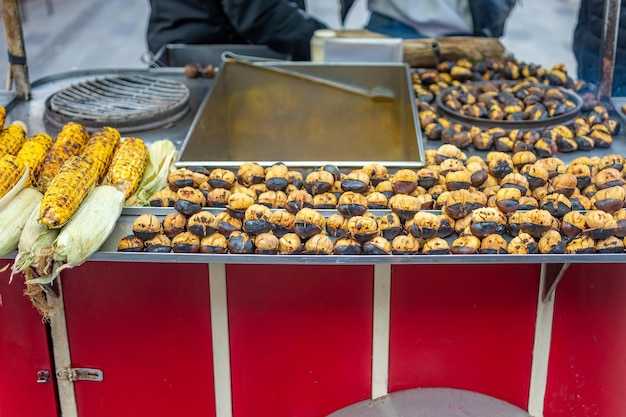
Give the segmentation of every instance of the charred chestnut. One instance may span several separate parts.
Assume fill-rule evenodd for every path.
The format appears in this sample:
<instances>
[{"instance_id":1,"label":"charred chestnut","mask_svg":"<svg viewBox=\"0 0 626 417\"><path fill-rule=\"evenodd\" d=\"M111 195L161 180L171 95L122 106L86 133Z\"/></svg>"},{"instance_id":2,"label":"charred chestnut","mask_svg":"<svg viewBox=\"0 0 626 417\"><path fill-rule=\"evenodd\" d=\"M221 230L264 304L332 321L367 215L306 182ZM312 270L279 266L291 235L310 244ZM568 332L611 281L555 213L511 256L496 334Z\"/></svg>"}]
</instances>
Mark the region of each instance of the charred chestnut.
<instances>
[{"instance_id":1,"label":"charred chestnut","mask_svg":"<svg viewBox=\"0 0 626 417\"><path fill-rule=\"evenodd\" d=\"M134 234L123 236L118 243L118 251L123 252L141 252L144 248L144 244L142 240Z\"/></svg>"},{"instance_id":2,"label":"charred chestnut","mask_svg":"<svg viewBox=\"0 0 626 417\"><path fill-rule=\"evenodd\" d=\"M304 208L295 215L294 232L302 239L306 239L311 237L316 234L320 233L324 230L326 222L324 216L314 209L308 208Z\"/></svg>"},{"instance_id":3,"label":"charred chestnut","mask_svg":"<svg viewBox=\"0 0 626 417\"><path fill-rule=\"evenodd\" d=\"M213 214L207 211L201 211L190 216L187 222L187 230L192 233L201 238L205 237L216 232L217 228L217 225L215 217Z\"/></svg>"},{"instance_id":4,"label":"charred chestnut","mask_svg":"<svg viewBox=\"0 0 626 417\"><path fill-rule=\"evenodd\" d=\"M148 240L163 232L162 226L160 221L157 216L150 214L142 214L135 219L133 223L133 234L143 241Z\"/></svg>"},{"instance_id":5,"label":"charred chestnut","mask_svg":"<svg viewBox=\"0 0 626 417\"><path fill-rule=\"evenodd\" d=\"M333 253L337 255L360 255L363 250L361 244L355 240L347 237L345 238L340 238L334 243Z\"/></svg>"},{"instance_id":6,"label":"charred chestnut","mask_svg":"<svg viewBox=\"0 0 626 417\"><path fill-rule=\"evenodd\" d=\"M178 198L175 203L174 208L178 211L187 216L200 212L206 204L206 200L203 193L198 189L191 187L178 188L177 195Z\"/></svg>"},{"instance_id":7,"label":"charred chestnut","mask_svg":"<svg viewBox=\"0 0 626 417\"><path fill-rule=\"evenodd\" d=\"M338 202L337 209L340 214L347 218L354 216L358 216L362 215L367 211L368 207L368 203L366 197L359 193L349 192L345 192L339 197Z\"/></svg>"},{"instance_id":8,"label":"charred chestnut","mask_svg":"<svg viewBox=\"0 0 626 417\"><path fill-rule=\"evenodd\" d=\"M183 232L175 236L174 236L171 242L172 246L172 251L176 253L195 253L199 251L200 245L200 241L199 237L189 232Z\"/></svg>"},{"instance_id":9,"label":"charred chestnut","mask_svg":"<svg viewBox=\"0 0 626 417\"><path fill-rule=\"evenodd\" d=\"M254 239L255 253L265 255L274 255L278 253L279 249L279 238L274 235L273 233L259 233Z\"/></svg>"},{"instance_id":10,"label":"charred chestnut","mask_svg":"<svg viewBox=\"0 0 626 417\"><path fill-rule=\"evenodd\" d=\"M149 202L150 206L155 207L174 207L176 201L178 197L175 191L168 188L167 189L163 189L157 192L151 196Z\"/></svg>"},{"instance_id":11,"label":"charred chestnut","mask_svg":"<svg viewBox=\"0 0 626 417\"><path fill-rule=\"evenodd\" d=\"M164 234L158 234L152 238L145 241L144 243L145 251L155 253L168 253L172 251L171 241L169 237Z\"/></svg>"},{"instance_id":12,"label":"charred chestnut","mask_svg":"<svg viewBox=\"0 0 626 417\"><path fill-rule=\"evenodd\" d=\"M305 242L303 254L308 255L329 255L333 253L334 245L333 241L326 235L322 234L318 234L313 236Z\"/></svg>"},{"instance_id":13,"label":"charred chestnut","mask_svg":"<svg viewBox=\"0 0 626 417\"><path fill-rule=\"evenodd\" d=\"M479 250L479 254L507 254L507 243L503 236L499 234L492 234L483 238Z\"/></svg>"},{"instance_id":14,"label":"charred chestnut","mask_svg":"<svg viewBox=\"0 0 626 417\"><path fill-rule=\"evenodd\" d=\"M284 255L291 255L300 254L302 251L302 247L301 240L297 234L293 233L289 233L282 236L279 240L279 254Z\"/></svg>"},{"instance_id":15,"label":"charred chestnut","mask_svg":"<svg viewBox=\"0 0 626 417\"><path fill-rule=\"evenodd\" d=\"M219 233L214 233L205 237L200 240L200 247L199 252L207 254L222 254L226 253L228 249L227 245L227 241L226 237Z\"/></svg>"},{"instance_id":16,"label":"charred chestnut","mask_svg":"<svg viewBox=\"0 0 626 417\"><path fill-rule=\"evenodd\" d=\"M363 244L363 252L368 255L390 255L392 252L392 245L388 240L381 236L377 236L372 239L368 241Z\"/></svg>"},{"instance_id":17,"label":"charred chestnut","mask_svg":"<svg viewBox=\"0 0 626 417\"><path fill-rule=\"evenodd\" d=\"M414 255L419 253L420 245L419 241L415 237L411 235L400 235L395 237L392 241L392 253L395 255Z\"/></svg>"}]
</instances>

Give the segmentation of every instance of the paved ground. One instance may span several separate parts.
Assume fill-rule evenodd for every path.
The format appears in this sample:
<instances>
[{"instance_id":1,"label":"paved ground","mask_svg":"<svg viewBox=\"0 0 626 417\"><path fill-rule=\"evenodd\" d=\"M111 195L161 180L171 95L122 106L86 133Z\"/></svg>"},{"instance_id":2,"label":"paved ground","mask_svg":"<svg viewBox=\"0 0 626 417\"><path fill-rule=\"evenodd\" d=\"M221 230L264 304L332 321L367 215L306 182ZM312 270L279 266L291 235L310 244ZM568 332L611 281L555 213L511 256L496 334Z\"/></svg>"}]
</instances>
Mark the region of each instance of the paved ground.
<instances>
[{"instance_id":1,"label":"paved ground","mask_svg":"<svg viewBox=\"0 0 626 417\"><path fill-rule=\"evenodd\" d=\"M25 12L23 26L30 78L31 82L45 76L63 72L75 68L134 67L147 67L140 57L146 51L145 40L145 31L149 7L148 0L21 0ZM575 73L575 63L571 50L571 41L579 0L522 0L516 7L507 25L506 34L502 42L518 59L550 67L558 62L566 63L571 73ZM337 0L309 0L309 10L333 27L339 28ZM367 19L366 0L358 0L348 19L347 28L359 28ZM0 89L4 89L7 73L7 59L5 54L0 54ZM52 13L48 14L47 3L52 5ZM0 43L4 43L4 31L1 32Z\"/></svg>"}]
</instances>

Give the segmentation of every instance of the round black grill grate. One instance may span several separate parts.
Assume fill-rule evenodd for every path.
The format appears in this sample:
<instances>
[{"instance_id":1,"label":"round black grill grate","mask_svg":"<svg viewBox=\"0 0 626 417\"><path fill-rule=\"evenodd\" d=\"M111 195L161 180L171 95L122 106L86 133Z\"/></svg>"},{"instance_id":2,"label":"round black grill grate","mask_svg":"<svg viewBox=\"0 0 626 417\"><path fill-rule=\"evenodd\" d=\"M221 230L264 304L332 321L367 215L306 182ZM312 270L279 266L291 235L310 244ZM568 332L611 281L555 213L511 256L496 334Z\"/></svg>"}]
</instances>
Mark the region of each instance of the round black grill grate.
<instances>
[{"instance_id":1,"label":"round black grill grate","mask_svg":"<svg viewBox=\"0 0 626 417\"><path fill-rule=\"evenodd\" d=\"M73 85L51 95L46 102L45 121L59 127L70 121L79 123L89 130L94 130L104 126L112 126L122 133L153 129L169 125L183 118L189 110L189 90L185 84L177 81L137 74L96 79Z\"/></svg>"}]
</instances>

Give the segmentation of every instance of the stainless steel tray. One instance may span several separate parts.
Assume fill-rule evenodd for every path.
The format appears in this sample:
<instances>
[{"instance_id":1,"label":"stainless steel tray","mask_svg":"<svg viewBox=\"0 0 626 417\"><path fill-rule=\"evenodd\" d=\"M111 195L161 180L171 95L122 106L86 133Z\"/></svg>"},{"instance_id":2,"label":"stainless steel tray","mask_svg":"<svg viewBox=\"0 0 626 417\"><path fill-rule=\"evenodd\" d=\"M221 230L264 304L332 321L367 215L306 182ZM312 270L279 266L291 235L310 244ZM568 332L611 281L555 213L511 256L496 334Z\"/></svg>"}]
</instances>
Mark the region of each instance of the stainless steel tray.
<instances>
[{"instance_id":1,"label":"stainless steel tray","mask_svg":"<svg viewBox=\"0 0 626 417\"><path fill-rule=\"evenodd\" d=\"M622 263L626 262L626 254L569 254L547 255L540 254L526 255L512 255L508 254L490 255L451 255L294 255L241 255L228 254L214 255L198 253L159 253L137 252L117 252L117 245L120 239L126 235L132 234L132 227L134 219L141 214L154 214L161 218L169 213L174 212L173 208L157 208L153 207L137 208L125 208L114 230L98 252L89 259L100 261L143 262L165 262L239 264L401 264L485 264L496 263L500 264L545 263ZM378 216L389 212L389 210L369 210ZM326 216L330 215L335 210L318 210ZM209 209L204 209L216 213L224 209ZM450 243L457 237L454 235L447 239Z\"/></svg>"},{"instance_id":2,"label":"stainless steel tray","mask_svg":"<svg viewBox=\"0 0 626 417\"><path fill-rule=\"evenodd\" d=\"M245 64L228 60L219 72L214 87L207 95L184 142L177 162L178 166L238 167L244 162L255 161L265 166L280 161L292 166L318 166L324 162L346 167L362 166L366 162L378 162L390 166L418 167L423 165L424 157L409 67L404 64L366 64L268 63ZM349 89L365 91L391 91L393 100L379 100L365 94L355 93ZM269 71L263 67L268 65L303 76L287 76L279 71ZM312 82L304 78L323 79L328 83ZM344 85L348 88L339 88L330 84Z\"/></svg>"}]
</instances>

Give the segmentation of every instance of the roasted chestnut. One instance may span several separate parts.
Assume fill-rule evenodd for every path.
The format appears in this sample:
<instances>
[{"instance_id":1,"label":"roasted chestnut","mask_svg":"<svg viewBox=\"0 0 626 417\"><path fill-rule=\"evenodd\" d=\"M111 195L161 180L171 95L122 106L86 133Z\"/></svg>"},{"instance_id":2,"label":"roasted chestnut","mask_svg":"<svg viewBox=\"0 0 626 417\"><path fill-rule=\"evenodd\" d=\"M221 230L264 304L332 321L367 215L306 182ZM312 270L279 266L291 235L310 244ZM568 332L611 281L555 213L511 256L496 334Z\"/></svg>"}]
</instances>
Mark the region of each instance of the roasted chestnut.
<instances>
[{"instance_id":1,"label":"roasted chestnut","mask_svg":"<svg viewBox=\"0 0 626 417\"><path fill-rule=\"evenodd\" d=\"M228 203L226 206L226 210L230 215L239 219L243 219L245 215L247 209L251 206L255 204L255 200L249 195L241 192L233 192L229 198Z\"/></svg>"},{"instance_id":2,"label":"roasted chestnut","mask_svg":"<svg viewBox=\"0 0 626 417\"><path fill-rule=\"evenodd\" d=\"M330 191L335 181L335 178L331 172L323 170L315 171L308 174L305 178L304 183L304 187L308 193L312 195L324 193Z\"/></svg>"},{"instance_id":3,"label":"roasted chestnut","mask_svg":"<svg viewBox=\"0 0 626 417\"><path fill-rule=\"evenodd\" d=\"M372 164L367 164L363 166L362 170L365 174L369 176L371 184L374 186L378 185L381 181L387 180L388 176L387 168L381 164L375 163L370 163Z\"/></svg>"},{"instance_id":4,"label":"roasted chestnut","mask_svg":"<svg viewBox=\"0 0 626 417\"><path fill-rule=\"evenodd\" d=\"M172 247L172 251L176 253L195 253L199 251L200 245L200 241L199 237L189 232L182 232L172 238L171 243Z\"/></svg>"},{"instance_id":5,"label":"roasted chestnut","mask_svg":"<svg viewBox=\"0 0 626 417\"><path fill-rule=\"evenodd\" d=\"M566 213L570 212L572 208L569 199L564 195L560 193L553 193L547 195L541 199L540 204L540 208L548 211L553 216L557 218L562 218Z\"/></svg>"},{"instance_id":6,"label":"roasted chestnut","mask_svg":"<svg viewBox=\"0 0 626 417\"><path fill-rule=\"evenodd\" d=\"M237 174L237 181L241 184L248 187L254 184L258 184L264 181L265 177L265 171L263 167L257 163L253 162L246 162L239 167Z\"/></svg>"},{"instance_id":7,"label":"roasted chestnut","mask_svg":"<svg viewBox=\"0 0 626 417\"><path fill-rule=\"evenodd\" d=\"M169 213L164 217L162 224L164 234L171 239L176 235L186 230L187 218L186 216L179 212Z\"/></svg>"},{"instance_id":8,"label":"roasted chestnut","mask_svg":"<svg viewBox=\"0 0 626 417\"><path fill-rule=\"evenodd\" d=\"M328 192L324 192L326 193L317 194L313 196L313 207L317 209L335 209L337 205L337 198L334 193Z\"/></svg>"},{"instance_id":9,"label":"roasted chestnut","mask_svg":"<svg viewBox=\"0 0 626 417\"><path fill-rule=\"evenodd\" d=\"M470 234L471 235L464 235L458 238L453 241L450 247L450 253L455 254L477 254L480 248L481 243L480 239L475 236Z\"/></svg>"},{"instance_id":10,"label":"roasted chestnut","mask_svg":"<svg viewBox=\"0 0 626 417\"><path fill-rule=\"evenodd\" d=\"M450 253L450 249L448 244L445 240L441 238L435 237L425 242L421 250L422 254L427 255L442 255Z\"/></svg>"},{"instance_id":11,"label":"roasted chestnut","mask_svg":"<svg viewBox=\"0 0 626 417\"><path fill-rule=\"evenodd\" d=\"M451 217L456 220L466 216L473 210L474 206L473 204L474 200L470 192L462 189L450 192L445 201L445 205L443 207L443 211Z\"/></svg>"},{"instance_id":12,"label":"roasted chestnut","mask_svg":"<svg viewBox=\"0 0 626 417\"><path fill-rule=\"evenodd\" d=\"M543 233L538 242L538 249L541 254L564 254L567 245L567 241L558 231L554 230L549 230Z\"/></svg>"},{"instance_id":13,"label":"roasted chestnut","mask_svg":"<svg viewBox=\"0 0 626 417\"><path fill-rule=\"evenodd\" d=\"M282 236L279 240L279 254L284 255L291 255L298 254L302 252L302 247L301 240L297 234L293 233L289 233Z\"/></svg>"},{"instance_id":14,"label":"roasted chestnut","mask_svg":"<svg viewBox=\"0 0 626 417\"><path fill-rule=\"evenodd\" d=\"M566 253L571 254L589 254L595 252L595 243L594 239L588 236L581 236L571 240L566 247Z\"/></svg>"},{"instance_id":15,"label":"roasted chestnut","mask_svg":"<svg viewBox=\"0 0 626 417\"><path fill-rule=\"evenodd\" d=\"M236 181L236 177L235 173L229 170L218 168L212 170L209 174L207 181L212 188L221 188L225 189L230 190Z\"/></svg>"},{"instance_id":16,"label":"roasted chestnut","mask_svg":"<svg viewBox=\"0 0 626 417\"><path fill-rule=\"evenodd\" d=\"M566 236L571 239L577 236L582 233L585 228L585 216L580 212L576 211L572 211L565 214L561 222L561 232Z\"/></svg>"},{"instance_id":17,"label":"roasted chestnut","mask_svg":"<svg viewBox=\"0 0 626 417\"><path fill-rule=\"evenodd\" d=\"M337 209L340 214L347 218L354 216L358 216L362 215L367 211L368 207L368 203L366 197L359 193L349 192L349 191L344 193L339 197L338 202Z\"/></svg>"},{"instance_id":18,"label":"roasted chestnut","mask_svg":"<svg viewBox=\"0 0 626 417\"><path fill-rule=\"evenodd\" d=\"M590 210L585 215L585 226L584 233L594 239L598 239L600 240L605 239L614 234L617 227L617 223L613 216L610 214L600 210Z\"/></svg>"},{"instance_id":19,"label":"roasted chestnut","mask_svg":"<svg viewBox=\"0 0 626 417\"><path fill-rule=\"evenodd\" d=\"M313 236L305 242L303 254L308 255L329 255L333 253L334 245L333 241L328 236L321 233Z\"/></svg>"},{"instance_id":20,"label":"roasted chestnut","mask_svg":"<svg viewBox=\"0 0 626 417\"><path fill-rule=\"evenodd\" d=\"M352 216L348 221L347 227L348 231L348 235L359 243L363 243L369 240L378 235L379 235L378 224L376 220L370 217L362 216Z\"/></svg>"},{"instance_id":21,"label":"roasted chestnut","mask_svg":"<svg viewBox=\"0 0 626 417\"><path fill-rule=\"evenodd\" d=\"M409 195L403 194L397 194L389 199L389 208L403 220L411 219L421 208L419 200L415 197Z\"/></svg>"},{"instance_id":22,"label":"roasted chestnut","mask_svg":"<svg viewBox=\"0 0 626 417\"><path fill-rule=\"evenodd\" d=\"M243 220L243 231L252 236L256 236L262 233L266 233L272 230L273 226L270 220L272 213L268 207L260 204L252 204L246 209Z\"/></svg>"},{"instance_id":23,"label":"roasted chestnut","mask_svg":"<svg viewBox=\"0 0 626 417\"><path fill-rule=\"evenodd\" d=\"M265 174L265 183L268 189L272 191L281 191L285 190L289 183L288 175L289 171L286 165L282 163L277 163L266 169Z\"/></svg>"},{"instance_id":24,"label":"roasted chestnut","mask_svg":"<svg viewBox=\"0 0 626 417\"><path fill-rule=\"evenodd\" d=\"M410 169L401 169L395 172L391 178L392 189L395 194L409 194L413 192L417 187L418 176L417 172Z\"/></svg>"},{"instance_id":25,"label":"roasted chestnut","mask_svg":"<svg viewBox=\"0 0 626 417\"><path fill-rule=\"evenodd\" d=\"M325 228L325 224L326 222L324 216L314 209L308 208L304 208L295 215L294 232L302 239L306 239L311 237L316 234L321 233Z\"/></svg>"},{"instance_id":26,"label":"roasted chestnut","mask_svg":"<svg viewBox=\"0 0 626 417\"><path fill-rule=\"evenodd\" d=\"M519 209L521 194L520 190L516 188L502 188L496 193L495 200L496 205L504 214L509 214Z\"/></svg>"},{"instance_id":27,"label":"roasted chestnut","mask_svg":"<svg viewBox=\"0 0 626 417\"><path fill-rule=\"evenodd\" d=\"M368 191L370 187L370 177L366 173L361 170L354 170L347 175L341 179L341 187L343 191L350 191L360 193L364 193Z\"/></svg>"},{"instance_id":28,"label":"roasted chestnut","mask_svg":"<svg viewBox=\"0 0 626 417\"><path fill-rule=\"evenodd\" d=\"M437 232L439 228L439 223L440 219L438 215L428 212L419 212L414 215L413 220L410 227L408 231L415 237L419 239L430 239L437 236Z\"/></svg>"},{"instance_id":29,"label":"roasted chestnut","mask_svg":"<svg viewBox=\"0 0 626 417\"><path fill-rule=\"evenodd\" d=\"M238 218L233 216L226 211L222 211L216 215L216 222L218 231L226 237L229 238L230 234L236 231L241 231L242 227L242 220Z\"/></svg>"},{"instance_id":30,"label":"roasted chestnut","mask_svg":"<svg viewBox=\"0 0 626 417\"><path fill-rule=\"evenodd\" d=\"M596 242L595 251L597 253L620 253L624 252L624 244L623 240L615 236L611 236L607 238Z\"/></svg>"},{"instance_id":31,"label":"roasted chestnut","mask_svg":"<svg viewBox=\"0 0 626 417\"><path fill-rule=\"evenodd\" d=\"M479 238L483 238L489 235L497 233L502 231L503 227L500 213L497 209L488 207L478 208L472 211L470 215L471 223L469 227L472 234Z\"/></svg>"},{"instance_id":32,"label":"roasted chestnut","mask_svg":"<svg viewBox=\"0 0 626 417\"><path fill-rule=\"evenodd\" d=\"M509 243L507 247L507 252L510 254L534 254L538 253L538 248L537 243L532 236L526 233L520 233L512 239Z\"/></svg>"},{"instance_id":33,"label":"roasted chestnut","mask_svg":"<svg viewBox=\"0 0 626 417\"><path fill-rule=\"evenodd\" d=\"M225 236L219 233L214 233L205 237L200 240L200 247L199 252L207 254L222 254L226 253L228 249L227 244L227 240Z\"/></svg>"},{"instance_id":34,"label":"roasted chestnut","mask_svg":"<svg viewBox=\"0 0 626 417\"><path fill-rule=\"evenodd\" d=\"M287 199L284 205L285 209L290 213L295 214L304 208L313 208L313 197L305 190L294 190L287 195Z\"/></svg>"},{"instance_id":35,"label":"roasted chestnut","mask_svg":"<svg viewBox=\"0 0 626 417\"><path fill-rule=\"evenodd\" d=\"M272 209L284 208L287 200L287 195L282 191L266 191L258 196L257 203L265 206Z\"/></svg>"},{"instance_id":36,"label":"roasted chestnut","mask_svg":"<svg viewBox=\"0 0 626 417\"><path fill-rule=\"evenodd\" d=\"M133 223L133 234L143 241L151 239L157 235L163 233L162 225L160 221L156 215L148 214L142 214L135 219Z\"/></svg>"},{"instance_id":37,"label":"roasted chestnut","mask_svg":"<svg viewBox=\"0 0 626 417\"><path fill-rule=\"evenodd\" d=\"M348 237L343 238L338 238L334 245L333 253L337 255L360 255L363 250L361 244L355 240Z\"/></svg>"},{"instance_id":38,"label":"roasted chestnut","mask_svg":"<svg viewBox=\"0 0 626 417\"><path fill-rule=\"evenodd\" d=\"M593 206L598 209L610 213L614 213L622 208L626 199L626 192L623 187L619 186L613 187L598 190L591 199Z\"/></svg>"},{"instance_id":39,"label":"roasted chestnut","mask_svg":"<svg viewBox=\"0 0 626 417\"><path fill-rule=\"evenodd\" d=\"M492 234L483 238L479 250L479 254L507 254L507 243L503 236L499 234Z\"/></svg>"},{"instance_id":40,"label":"roasted chestnut","mask_svg":"<svg viewBox=\"0 0 626 417\"><path fill-rule=\"evenodd\" d=\"M271 224L273 233L279 238L289 233L293 233L293 229L295 222L295 215L284 210L277 210L272 212L270 216L269 221Z\"/></svg>"},{"instance_id":41,"label":"roasted chestnut","mask_svg":"<svg viewBox=\"0 0 626 417\"><path fill-rule=\"evenodd\" d=\"M205 197L206 199L206 204L208 207L223 208L228 204L228 201L231 195L230 191L224 188L215 188L208 192Z\"/></svg>"},{"instance_id":42,"label":"roasted chestnut","mask_svg":"<svg viewBox=\"0 0 626 417\"><path fill-rule=\"evenodd\" d=\"M178 168L173 171L168 175L167 182L171 190L177 191L181 188L188 187L193 187L194 183L193 178L193 173L190 169L184 168Z\"/></svg>"},{"instance_id":43,"label":"roasted chestnut","mask_svg":"<svg viewBox=\"0 0 626 417\"><path fill-rule=\"evenodd\" d=\"M206 200L203 193L198 189L191 187L178 188L177 195L177 199L174 206L176 210L187 216L200 212L206 204Z\"/></svg>"},{"instance_id":44,"label":"roasted chestnut","mask_svg":"<svg viewBox=\"0 0 626 417\"><path fill-rule=\"evenodd\" d=\"M149 202L150 206L155 207L173 207L178 197L175 191L174 191L169 188L160 190L151 196Z\"/></svg>"},{"instance_id":45,"label":"roasted chestnut","mask_svg":"<svg viewBox=\"0 0 626 417\"><path fill-rule=\"evenodd\" d=\"M395 255L414 255L419 253L420 245L419 241L415 237L411 235L397 235L392 241L392 253Z\"/></svg>"},{"instance_id":46,"label":"roasted chestnut","mask_svg":"<svg viewBox=\"0 0 626 417\"><path fill-rule=\"evenodd\" d=\"M402 224L399 216L394 213L388 213L378 218L378 228L384 238L390 241L401 233L402 233Z\"/></svg>"},{"instance_id":47,"label":"roasted chestnut","mask_svg":"<svg viewBox=\"0 0 626 417\"><path fill-rule=\"evenodd\" d=\"M144 244L142 240L138 238L135 234L129 234L120 239L118 243L118 251L123 252L141 252L144 248Z\"/></svg>"},{"instance_id":48,"label":"roasted chestnut","mask_svg":"<svg viewBox=\"0 0 626 417\"><path fill-rule=\"evenodd\" d=\"M392 245L388 240L381 236L377 236L372 239L368 241L363 244L363 252L368 255L388 255L392 253Z\"/></svg>"},{"instance_id":49,"label":"roasted chestnut","mask_svg":"<svg viewBox=\"0 0 626 417\"><path fill-rule=\"evenodd\" d=\"M374 191L376 192L369 193L366 197L368 206L368 209L384 209L388 208L388 199L383 193Z\"/></svg>"},{"instance_id":50,"label":"roasted chestnut","mask_svg":"<svg viewBox=\"0 0 626 417\"><path fill-rule=\"evenodd\" d=\"M164 234L158 234L152 238L145 241L144 243L145 251L155 253L168 253L172 251L171 241L169 237Z\"/></svg>"},{"instance_id":51,"label":"roasted chestnut","mask_svg":"<svg viewBox=\"0 0 626 417\"><path fill-rule=\"evenodd\" d=\"M551 229L553 222L553 217L548 210L534 209L522 214L522 220L520 225L521 231L530 235L538 239L543 233Z\"/></svg>"},{"instance_id":52,"label":"roasted chestnut","mask_svg":"<svg viewBox=\"0 0 626 417\"><path fill-rule=\"evenodd\" d=\"M278 253L279 249L279 238L274 235L275 234L264 232L266 233L261 233L254 237L255 254L268 255L274 255Z\"/></svg>"},{"instance_id":53,"label":"roasted chestnut","mask_svg":"<svg viewBox=\"0 0 626 417\"><path fill-rule=\"evenodd\" d=\"M200 238L205 237L216 232L217 228L217 223L214 215L207 211L202 211L192 215L188 218L187 225L187 231L191 232Z\"/></svg>"}]
</instances>

